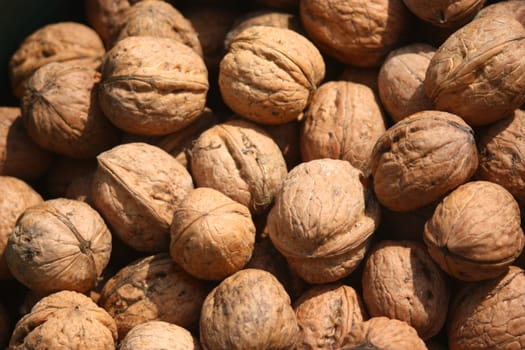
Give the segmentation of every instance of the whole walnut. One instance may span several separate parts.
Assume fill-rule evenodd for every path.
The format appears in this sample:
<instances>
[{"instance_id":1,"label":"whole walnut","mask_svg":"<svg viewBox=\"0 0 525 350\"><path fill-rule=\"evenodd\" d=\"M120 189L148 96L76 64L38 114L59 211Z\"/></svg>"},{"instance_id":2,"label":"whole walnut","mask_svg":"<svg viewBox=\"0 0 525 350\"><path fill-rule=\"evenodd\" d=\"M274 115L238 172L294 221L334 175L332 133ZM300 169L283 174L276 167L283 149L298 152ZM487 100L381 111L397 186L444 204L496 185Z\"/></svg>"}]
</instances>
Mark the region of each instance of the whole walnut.
<instances>
[{"instance_id":1,"label":"whole walnut","mask_svg":"<svg viewBox=\"0 0 525 350\"><path fill-rule=\"evenodd\" d=\"M186 169L170 155L158 147L142 143L121 144L97 156L98 166L92 181L92 195L95 206L113 228L116 235L126 244L137 250L147 252L154 252L167 251L169 244L169 227L172 221L173 213L181 201L193 187L192 178Z\"/></svg>"},{"instance_id":2,"label":"whole walnut","mask_svg":"<svg viewBox=\"0 0 525 350\"><path fill-rule=\"evenodd\" d=\"M379 224L380 209L370 190L361 183L361 172L345 161L332 159L320 159L302 163L291 170L285 180L281 191L277 194L275 203L268 215L267 230L269 236L278 251L286 258L292 269L306 282L319 284L333 282L350 274L362 260L368 248L371 236Z\"/></svg>"},{"instance_id":3,"label":"whole walnut","mask_svg":"<svg viewBox=\"0 0 525 350\"><path fill-rule=\"evenodd\" d=\"M378 99L372 90L365 85L342 81L332 81L323 84L315 93L305 115L304 121L302 125L300 143L302 159L308 161L316 159L327 158L347 160L356 168L363 172L367 176L370 172L370 157L375 144L380 136L384 134L386 128L381 106Z\"/></svg>"},{"instance_id":4,"label":"whole walnut","mask_svg":"<svg viewBox=\"0 0 525 350\"><path fill-rule=\"evenodd\" d=\"M450 350L463 350L486 349L496 350L511 349L525 349L525 314L524 310L525 300L525 271L512 265L505 274L499 278L477 283L468 284L459 291L452 302L451 313L447 331L449 347Z\"/></svg>"},{"instance_id":5,"label":"whole walnut","mask_svg":"<svg viewBox=\"0 0 525 350\"><path fill-rule=\"evenodd\" d=\"M375 193L380 203L392 210L401 212L414 210L441 199L446 193L467 181L474 173L478 165L478 157L473 130L459 117L450 113L430 110L416 113L402 120L387 130L378 140L373 150L371 158L371 167Z\"/></svg>"},{"instance_id":6,"label":"whole walnut","mask_svg":"<svg viewBox=\"0 0 525 350\"><path fill-rule=\"evenodd\" d=\"M367 314L360 297L352 287L338 283L315 286L309 289L294 303L294 307L300 331L300 335L295 349L299 350L318 349L337 349L341 346L343 339L350 330L367 319Z\"/></svg>"},{"instance_id":7,"label":"whole walnut","mask_svg":"<svg viewBox=\"0 0 525 350\"><path fill-rule=\"evenodd\" d=\"M287 173L287 166L279 147L265 131L252 122L241 120L232 120L212 127L200 135L194 143L191 152L191 172L198 187L209 187L217 190L249 208L252 213L263 213L273 202L274 196L280 189Z\"/></svg>"},{"instance_id":8,"label":"whole walnut","mask_svg":"<svg viewBox=\"0 0 525 350\"><path fill-rule=\"evenodd\" d=\"M428 254L425 245L411 241L382 241L374 246L365 263L362 278L363 297L368 310L372 317L384 316L404 321L414 328L422 339L426 340L438 334L445 323L450 293L446 276Z\"/></svg>"},{"instance_id":9,"label":"whole walnut","mask_svg":"<svg viewBox=\"0 0 525 350\"><path fill-rule=\"evenodd\" d=\"M473 20L452 34L438 49L429 64L424 82L427 95L431 98L437 109L447 111L458 115L471 125L476 126L489 124L504 118L525 102L525 79L521 79L525 73L525 29L522 24L509 15L505 16L501 15L497 17L487 16Z\"/></svg>"},{"instance_id":10,"label":"whole walnut","mask_svg":"<svg viewBox=\"0 0 525 350\"><path fill-rule=\"evenodd\" d=\"M111 234L101 216L87 204L83 202L62 198L57 198L29 207L18 218L12 233L9 237L5 252L6 261L10 271L15 278L30 289L38 293L48 293L66 289L81 292L87 292L94 287L109 261L111 250Z\"/></svg>"},{"instance_id":11,"label":"whole walnut","mask_svg":"<svg viewBox=\"0 0 525 350\"><path fill-rule=\"evenodd\" d=\"M240 116L262 124L282 124L301 118L303 111L307 107L313 93L324 77L325 73L325 65L322 57L317 48L307 39L301 35L289 29L263 26L252 26L239 33L231 43L228 52L221 61L219 75L219 86L224 103Z\"/></svg>"},{"instance_id":12,"label":"whole walnut","mask_svg":"<svg viewBox=\"0 0 525 350\"><path fill-rule=\"evenodd\" d=\"M60 22L47 25L39 29L24 39L20 46L10 59L9 64L9 73L14 94L18 97L21 97L25 89L25 81L40 67L51 62L60 62L94 69L98 68L105 53L104 46L100 38L94 30L80 23L70 22Z\"/></svg>"},{"instance_id":13,"label":"whole walnut","mask_svg":"<svg viewBox=\"0 0 525 350\"><path fill-rule=\"evenodd\" d=\"M104 113L111 122L124 131L144 135L165 135L180 130L196 119L204 109L208 86L207 70L203 60L194 50L183 44L168 38L140 36L126 38L118 42L107 54L103 62L99 96L100 105Z\"/></svg>"},{"instance_id":14,"label":"whole walnut","mask_svg":"<svg viewBox=\"0 0 525 350\"><path fill-rule=\"evenodd\" d=\"M474 17L485 3L485 0L408 0L402 0L411 12L421 19L430 23L435 26L446 27L459 27L466 23Z\"/></svg>"},{"instance_id":15,"label":"whole walnut","mask_svg":"<svg viewBox=\"0 0 525 350\"><path fill-rule=\"evenodd\" d=\"M144 323L139 324L131 329L120 343L118 349L121 350L163 350L167 349L174 350L200 350L201 348L198 342L189 331L182 327L163 321L149 321Z\"/></svg>"},{"instance_id":16,"label":"whole walnut","mask_svg":"<svg viewBox=\"0 0 525 350\"><path fill-rule=\"evenodd\" d=\"M292 349L298 339L299 331L295 314L289 297L284 288L273 275L266 271L255 269L243 269L228 277L209 293L205 300L201 311L199 327L201 344L204 349L225 350L271 349Z\"/></svg>"},{"instance_id":17,"label":"whole walnut","mask_svg":"<svg viewBox=\"0 0 525 350\"><path fill-rule=\"evenodd\" d=\"M88 297L77 292L69 291L59 291L43 298L35 304L30 313L22 317L17 323L10 339L8 350L21 350L32 349L36 350L59 349L70 349L74 350L89 349L116 349L117 329L114 320L105 310L98 306Z\"/></svg>"},{"instance_id":18,"label":"whole walnut","mask_svg":"<svg viewBox=\"0 0 525 350\"><path fill-rule=\"evenodd\" d=\"M443 270L455 278L465 281L478 281L494 278L506 272L508 268L520 254L525 244L525 237L521 227L520 209L517 202L509 192L499 185L491 182L483 181L473 181L460 186L443 199L436 209L431 219L426 223L424 231L424 240L430 254Z\"/></svg>"}]
</instances>

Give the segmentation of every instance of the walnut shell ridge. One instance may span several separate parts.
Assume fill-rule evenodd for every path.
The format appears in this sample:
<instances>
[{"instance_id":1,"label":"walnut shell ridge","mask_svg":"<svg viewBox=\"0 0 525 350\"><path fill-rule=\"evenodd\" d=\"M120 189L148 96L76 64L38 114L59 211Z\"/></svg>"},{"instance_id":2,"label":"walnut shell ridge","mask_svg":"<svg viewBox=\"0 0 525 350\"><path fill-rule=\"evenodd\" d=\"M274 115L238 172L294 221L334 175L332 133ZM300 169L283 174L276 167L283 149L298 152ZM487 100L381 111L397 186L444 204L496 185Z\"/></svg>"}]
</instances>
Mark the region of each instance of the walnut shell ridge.
<instances>
[{"instance_id":1,"label":"walnut shell ridge","mask_svg":"<svg viewBox=\"0 0 525 350\"><path fill-rule=\"evenodd\" d=\"M163 321L150 321L139 324L132 328L122 340L119 345L118 350L163 350L167 349L174 350L200 350L201 348L198 342L189 331L182 327Z\"/></svg>"}]
</instances>

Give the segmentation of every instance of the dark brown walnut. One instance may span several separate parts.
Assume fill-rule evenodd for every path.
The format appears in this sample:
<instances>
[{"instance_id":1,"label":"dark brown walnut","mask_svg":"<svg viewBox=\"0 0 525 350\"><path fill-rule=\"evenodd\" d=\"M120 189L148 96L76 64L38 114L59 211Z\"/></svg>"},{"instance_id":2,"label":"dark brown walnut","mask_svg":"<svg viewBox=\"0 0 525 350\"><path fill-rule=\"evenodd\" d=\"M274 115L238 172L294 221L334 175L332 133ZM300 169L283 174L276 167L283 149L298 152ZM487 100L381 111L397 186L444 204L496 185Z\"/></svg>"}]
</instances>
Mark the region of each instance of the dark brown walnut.
<instances>
[{"instance_id":1,"label":"dark brown walnut","mask_svg":"<svg viewBox=\"0 0 525 350\"><path fill-rule=\"evenodd\" d=\"M163 253L139 259L123 268L107 281L101 292L99 303L116 321L119 339L123 339L133 327L148 321L157 320L169 322L186 328L196 323L203 302L208 292L208 288L203 281L197 279L188 274L172 261L169 255Z\"/></svg>"},{"instance_id":2,"label":"dark brown walnut","mask_svg":"<svg viewBox=\"0 0 525 350\"><path fill-rule=\"evenodd\" d=\"M430 254L443 270L455 278L465 281L479 281L494 278L506 272L508 268L520 254L525 243L525 237L520 225L521 221L518 203L509 192L497 184L485 181L472 181L457 188L441 201L430 220L426 223L424 231L424 240Z\"/></svg>"},{"instance_id":3,"label":"dark brown walnut","mask_svg":"<svg viewBox=\"0 0 525 350\"><path fill-rule=\"evenodd\" d=\"M385 109L393 120L397 122L410 115L420 111L433 109L433 104L429 97L425 93L424 85L425 75L430 61L436 50L435 48L427 44L415 43L399 48L390 52L382 65L378 75L378 86L379 96Z\"/></svg>"},{"instance_id":4,"label":"dark brown walnut","mask_svg":"<svg viewBox=\"0 0 525 350\"><path fill-rule=\"evenodd\" d=\"M366 261L363 272L362 281L363 296L367 309L372 317L384 316L406 322L416 330L420 338L426 340L438 334L445 323L450 293L446 276L428 254L424 245L413 241L382 241L374 246Z\"/></svg>"},{"instance_id":5,"label":"dark brown walnut","mask_svg":"<svg viewBox=\"0 0 525 350\"><path fill-rule=\"evenodd\" d=\"M264 128L276 143L279 147L287 164L287 168L291 169L301 162L300 145L300 127L301 125L299 121L293 121L288 123L277 125L266 125Z\"/></svg>"},{"instance_id":6,"label":"dark brown walnut","mask_svg":"<svg viewBox=\"0 0 525 350\"><path fill-rule=\"evenodd\" d=\"M525 27L511 16L501 16L496 17L488 16L473 20L452 34L438 49L429 64L425 79L425 91L434 103L437 109L446 111L459 115L469 124L474 126L490 124L504 118L525 102Z\"/></svg>"},{"instance_id":7,"label":"dark brown walnut","mask_svg":"<svg viewBox=\"0 0 525 350\"><path fill-rule=\"evenodd\" d=\"M92 181L92 195L95 206L114 229L114 233L126 244L139 251L152 252L167 251L169 246L169 227L172 221L173 212L182 200L193 187L192 178L186 169L169 154L158 147L142 143L131 143L120 145L97 156L98 166Z\"/></svg>"},{"instance_id":8,"label":"dark brown walnut","mask_svg":"<svg viewBox=\"0 0 525 350\"><path fill-rule=\"evenodd\" d=\"M188 273L198 278L206 280L221 280L243 268L251 257L254 248L255 238L255 227L248 208L218 191L211 188L203 187L191 190L175 210L170 231L170 254L174 261Z\"/></svg>"},{"instance_id":9,"label":"dark brown walnut","mask_svg":"<svg viewBox=\"0 0 525 350\"><path fill-rule=\"evenodd\" d=\"M5 252L5 258L10 271L15 278L30 289L38 293L48 293L66 289L81 292L86 292L94 288L98 280L109 261L111 250L111 234L101 216L86 203L63 198L51 200L29 207L20 215L8 240Z\"/></svg>"},{"instance_id":10,"label":"dark brown walnut","mask_svg":"<svg viewBox=\"0 0 525 350\"><path fill-rule=\"evenodd\" d=\"M36 350L57 349L104 349L109 350L116 349L117 333L115 322L107 312L92 301L88 296L72 291L59 291L41 299L32 309L30 313L24 316L17 322L9 343L8 350L23 350L32 349Z\"/></svg>"},{"instance_id":11,"label":"dark brown walnut","mask_svg":"<svg viewBox=\"0 0 525 350\"><path fill-rule=\"evenodd\" d=\"M91 158L112 147L118 143L119 137L118 130L109 122L100 109L97 97L100 75L95 69L78 66L73 66L68 63L52 62L39 68L26 82L26 89L22 97L21 106L23 122L30 137L41 147L52 152L74 158Z\"/></svg>"},{"instance_id":12,"label":"dark brown walnut","mask_svg":"<svg viewBox=\"0 0 525 350\"><path fill-rule=\"evenodd\" d=\"M450 113L438 111L423 111L414 114L402 120L390 128L379 139L374 148L371 159L371 166L375 192L378 199L382 204L391 210L401 212L415 210L442 198L446 193L467 181L474 173L478 165L478 157L473 130L459 117Z\"/></svg>"},{"instance_id":13,"label":"dark brown walnut","mask_svg":"<svg viewBox=\"0 0 525 350\"><path fill-rule=\"evenodd\" d=\"M268 272L256 269L243 269L226 278L214 289L207 296L202 307L199 326L201 344L204 349L225 350L270 349L292 349L298 339L299 331L295 314L289 297L284 288L276 278Z\"/></svg>"},{"instance_id":14,"label":"dark brown walnut","mask_svg":"<svg viewBox=\"0 0 525 350\"><path fill-rule=\"evenodd\" d=\"M378 79L379 67L367 68L350 66L346 66L341 74L337 80L342 80L365 85L372 89L378 97Z\"/></svg>"},{"instance_id":15,"label":"dark brown walnut","mask_svg":"<svg viewBox=\"0 0 525 350\"><path fill-rule=\"evenodd\" d=\"M16 107L0 107L0 175L13 176L25 180L34 180L42 176L48 169L52 160L52 155L47 151L38 146L28 135L22 120L20 108Z\"/></svg>"},{"instance_id":16,"label":"dark brown walnut","mask_svg":"<svg viewBox=\"0 0 525 350\"><path fill-rule=\"evenodd\" d=\"M401 0L376 0L372 1L360 0L343 1L339 0L301 0L300 5L300 15L305 29L309 36L320 49L329 55L346 64L362 67L374 67L379 66L387 54L396 47L408 32L410 21L410 13Z\"/></svg>"},{"instance_id":17,"label":"dark brown walnut","mask_svg":"<svg viewBox=\"0 0 525 350\"><path fill-rule=\"evenodd\" d=\"M495 18L502 15L510 15L512 16L521 23L525 25L525 3L520 0L504 0L492 4L485 7L480 10L476 16L476 18L487 16L497 16Z\"/></svg>"},{"instance_id":18,"label":"dark brown walnut","mask_svg":"<svg viewBox=\"0 0 525 350\"><path fill-rule=\"evenodd\" d=\"M201 348L198 342L189 331L182 327L163 321L149 321L144 323L139 324L129 331L124 339L119 343L118 350L161 350L165 349L176 350L200 350Z\"/></svg>"},{"instance_id":19,"label":"dark brown walnut","mask_svg":"<svg viewBox=\"0 0 525 350\"><path fill-rule=\"evenodd\" d=\"M362 260L368 248L371 236L379 224L380 209L370 190L361 183L361 172L352 166L347 161L331 159L321 159L302 163L291 170L285 180L281 191L277 194L275 203L268 215L267 230L269 236L278 251L286 258L292 269L306 282L319 284L333 282L350 274Z\"/></svg>"},{"instance_id":20,"label":"dark brown walnut","mask_svg":"<svg viewBox=\"0 0 525 350\"><path fill-rule=\"evenodd\" d=\"M287 9L293 10L298 8L299 6L300 1L298 0L257 0L255 1L266 6L278 8Z\"/></svg>"},{"instance_id":21,"label":"dark brown walnut","mask_svg":"<svg viewBox=\"0 0 525 350\"><path fill-rule=\"evenodd\" d=\"M320 349L339 349L346 334L358 324L361 323L367 319L367 314L363 305L360 297L352 287L341 284L326 284L328 285L315 286L309 289L294 303L294 307L300 331L300 335L295 349L299 350Z\"/></svg>"},{"instance_id":22,"label":"dark brown walnut","mask_svg":"<svg viewBox=\"0 0 525 350\"><path fill-rule=\"evenodd\" d=\"M372 90L365 85L342 81L332 81L324 84L316 91L306 112L301 131L300 144L301 153L303 161L326 158L339 159L348 161L367 176L370 172L370 157L375 144L379 138L385 133L386 128L381 106L378 99Z\"/></svg>"},{"instance_id":23,"label":"dark brown walnut","mask_svg":"<svg viewBox=\"0 0 525 350\"><path fill-rule=\"evenodd\" d=\"M253 26L244 30L237 35L231 43L228 52L221 61L219 75L219 86L224 103L240 116L262 124L283 124L301 118L303 111L309 104L312 94L323 79L325 74L325 65L322 57L317 48L307 39L301 35L289 29L263 26Z\"/></svg>"},{"instance_id":24,"label":"dark brown walnut","mask_svg":"<svg viewBox=\"0 0 525 350\"><path fill-rule=\"evenodd\" d=\"M425 0L402 0L411 12L421 19L430 23L435 26L451 28L457 28L463 25L469 21L475 16L485 3L485 0Z\"/></svg>"},{"instance_id":25,"label":"dark brown walnut","mask_svg":"<svg viewBox=\"0 0 525 350\"><path fill-rule=\"evenodd\" d=\"M525 302L525 272L520 268L511 266L506 274L500 278L467 285L461 289L452 302L450 320L448 324L448 341L450 350L463 350L486 349L500 350L507 349L525 349L525 314L523 306Z\"/></svg>"},{"instance_id":26,"label":"dark brown walnut","mask_svg":"<svg viewBox=\"0 0 525 350\"><path fill-rule=\"evenodd\" d=\"M15 227L18 217L29 207L42 203L43 199L29 184L17 178L8 176L0 176L0 228L0 280L9 279L12 277L7 266L4 253L8 239Z\"/></svg>"},{"instance_id":27,"label":"dark brown walnut","mask_svg":"<svg viewBox=\"0 0 525 350\"><path fill-rule=\"evenodd\" d=\"M25 89L25 81L40 67L51 62L60 62L94 69L98 68L105 53L104 47L100 38L94 30L80 23L70 22L61 22L47 25L39 29L27 37L10 59L9 66L9 73L14 94L18 97L21 97Z\"/></svg>"},{"instance_id":28,"label":"dark brown walnut","mask_svg":"<svg viewBox=\"0 0 525 350\"><path fill-rule=\"evenodd\" d=\"M244 120L232 120L212 127L200 135L195 142L191 151L191 169L193 177L198 187L208 187L216 189L236 201L246 206L254 213L260 213L267 209L272 203L275 195L279 190L287 173L286 163L278 146L266 132L255 124Z\"/></svg>"},{"instance_id":29,"label":"dark brown walnut","mask_svg":"<svg viewBox=\"0 0 525 350\"><path fill-rule=\"evenodd\" d=\"M374 317L366 321L355 326L347 335L343 341L342 346L338 349L345 350L371 349L376 350L405 350L409 349L416 350L427 350L425 343L418 335L415 329L402 321L385 317Z\"/></svg>"},{"instance_id":30,"label":"dark brown walnut","mask_svg":"<svg viewBox=\"0 0 525 350\"><path fill-rule=\"evenodd\" d=\"M60 156L55 158L50 167L39 183L39 190L44 197L49 199L54 198L65 197L67 192L69 185L77 179L95 171L97 166L96 158L84 159L76 159L63 156Z\"/></svg>"},{"instance_id":31,"label":"dark brown walnut","mask_svg":"<svg viewBox=\"0 0 525 350\"><path fill-rule=\"evenodd\" d=\"M122 130L142 135L165 135L182 129L200 116L204 108L208 89L207 70L203 60L194 50L183 44L168 38L145 37L129 37L119 41L107 54L102 65L102 80L100 84L99 99L101 108L110 121Z\"/></svg>"}]
</instances>

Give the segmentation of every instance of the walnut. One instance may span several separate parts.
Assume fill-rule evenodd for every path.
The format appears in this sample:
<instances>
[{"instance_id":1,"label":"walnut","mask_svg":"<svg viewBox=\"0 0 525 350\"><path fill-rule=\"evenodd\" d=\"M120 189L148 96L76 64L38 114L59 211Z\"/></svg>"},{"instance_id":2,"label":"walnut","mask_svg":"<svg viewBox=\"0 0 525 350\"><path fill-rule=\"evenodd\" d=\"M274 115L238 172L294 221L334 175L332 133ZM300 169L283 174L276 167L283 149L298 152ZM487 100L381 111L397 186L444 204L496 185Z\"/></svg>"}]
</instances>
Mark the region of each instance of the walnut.
<instances>
[{"instance_id":1,"label":"walnut","mask_svg":"<svg viewBox=\"0 0 525 350\"><path fill-rule=\"evenodd\" d=\"M373 150L371 166L375 192L379 201L385 206L394 211L411 211L422 207L442 198L446 193L467 181L474 173L478 165L478 157L473 130L458 116L446 112L434 111L423 111L414 114L402 120L390 128L379 138Z\"/></svg>"},{"instance_id":2,"label":"walnut","mask_svg":"<svg viewBox=\"0 0 525 350\"><path fill-rule=\"evenodd\" d=\"M431 1L413 0L403 0L408 9L418 17L423 20L428 22L435 26L457 28L463 25L472 19L478 12L484 4L486 0L435 0Z\"/></svg>"},{"instance_id":3,"label":"walnut","mask_svg":"<svg viewBox=\"0 0 525 350\"><path fill-rule=\"evenodd\" d=\"M200 350L201 348L198 342L189 331L182 327L163 321L150 321L137 325L129 331L124 339L119 343L119 350L161 350L165 349L176 350Z\"/></svg>"},{"instance_id":4,"label":"walnut","mask_svg":"<svg viewBox=\"0 0 525 350\"><path fill-rule=\"evenodd\" d=\"M512 16L521 23L525 25L525 7L523 1L519 0L504 0L489 5L481 9L476 16L476 18L487 16L497 16L493 18L496 18L501 15L510 15Z\"/></svg>"}]
</instances>

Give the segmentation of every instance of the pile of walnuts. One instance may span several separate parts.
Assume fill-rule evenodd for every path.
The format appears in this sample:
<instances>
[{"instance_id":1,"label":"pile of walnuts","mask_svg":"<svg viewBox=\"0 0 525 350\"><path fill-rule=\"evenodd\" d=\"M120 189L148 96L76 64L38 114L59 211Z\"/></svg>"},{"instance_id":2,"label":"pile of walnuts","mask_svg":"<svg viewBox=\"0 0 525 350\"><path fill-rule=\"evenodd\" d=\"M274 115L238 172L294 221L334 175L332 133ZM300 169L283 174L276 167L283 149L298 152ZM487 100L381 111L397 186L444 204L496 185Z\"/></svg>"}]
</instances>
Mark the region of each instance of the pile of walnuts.
<instances>
[{"instance_id":1,"label":"pile of walnuts","mask_svg":"<svg viewBox=\"0 0 525 350\"><path fill-rule=\"evenodd\" d=\"M263 0L237 1L85 0L85 23L63 22L45 25L20 42L7 67L18 106L0 106L0 286L0 346L10 350L77 349L204 349L208 350L255 349L443 349L462 350L525 349L525 239L521 219L525 209L525 108L525 38L525 0L438 0Z\"/></svg>"}]
</instances>

